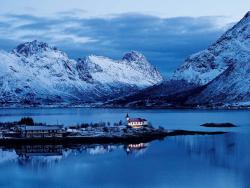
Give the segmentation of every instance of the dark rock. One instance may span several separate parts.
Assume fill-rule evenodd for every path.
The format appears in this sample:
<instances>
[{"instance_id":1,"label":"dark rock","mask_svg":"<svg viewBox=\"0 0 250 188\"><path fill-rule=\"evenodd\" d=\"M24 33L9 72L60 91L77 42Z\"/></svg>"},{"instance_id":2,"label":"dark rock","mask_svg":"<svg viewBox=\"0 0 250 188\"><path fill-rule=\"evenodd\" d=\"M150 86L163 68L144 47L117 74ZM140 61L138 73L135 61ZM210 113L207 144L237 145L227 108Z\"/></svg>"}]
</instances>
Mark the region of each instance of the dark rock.
<instances>
[{"instance_id":1,"label":"dark rock","mask_svg":"<svg viewBox=\"0 0 250 188\"><path fill-rule=\"evenodd\" d=\"M206 124L202 124L201 126L206 127L215 127L224 128L222 127L226 128L235 127L237 126L231 123L204 123Z\"/></svg>"}]
</instances>

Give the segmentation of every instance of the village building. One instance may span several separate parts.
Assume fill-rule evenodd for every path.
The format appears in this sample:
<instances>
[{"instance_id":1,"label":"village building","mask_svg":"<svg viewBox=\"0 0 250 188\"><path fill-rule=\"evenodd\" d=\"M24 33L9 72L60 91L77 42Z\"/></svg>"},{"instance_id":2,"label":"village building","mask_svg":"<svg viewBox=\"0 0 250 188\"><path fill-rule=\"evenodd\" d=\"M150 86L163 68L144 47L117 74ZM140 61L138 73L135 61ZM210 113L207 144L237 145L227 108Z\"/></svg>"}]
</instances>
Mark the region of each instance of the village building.
<instances>
[{"instance_id":1,"label":"village building","mask_svg":"<svg viewBox=\"0 0 250 188\"><path fill-rule=\"evenodd\" d=\"M30 138L52 138L63 137L64 131L61 126L32 126L22 125L24 126L20 126L20 129L21 137Z\"/></svg>"},{"instance_id":2,"label":"village building","mask_svg":"<svg viewBox=\"0 0 250 188\"><path fill-rule=\"evenodd\" d=\"M129 127L136 128L141 128L147 126L148 126L148 121L146 119L140 118L130 118L128 114L126 116L127 124Z\"/></svg>"}]
</instances>

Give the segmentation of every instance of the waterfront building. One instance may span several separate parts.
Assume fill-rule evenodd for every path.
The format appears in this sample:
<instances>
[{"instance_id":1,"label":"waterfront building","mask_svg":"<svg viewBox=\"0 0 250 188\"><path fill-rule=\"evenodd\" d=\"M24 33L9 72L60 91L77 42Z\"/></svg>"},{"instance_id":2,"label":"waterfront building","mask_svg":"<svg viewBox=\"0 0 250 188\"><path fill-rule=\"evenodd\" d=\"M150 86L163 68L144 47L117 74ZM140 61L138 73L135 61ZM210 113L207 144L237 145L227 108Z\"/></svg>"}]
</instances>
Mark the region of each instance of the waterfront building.
<instances>
[{"instance_id":1,"label":"waterfront building","mask_svg":"<svg viewBox=\"0 0 250 188\"><path fill-rule=\"evenodd\" d=\"M61 126L32 126L22 125L24 126L20 126L20 129L21 137L30 138L50 138L63 137L64 131Z\"/></svg>"},{"instance_id":2,"label":"waterfront building","mask_svg":"<svg viewBox=\"0 0 250 188\"><path fill-rule=\"evenodd\" d=\"M130 118L128 114L126 116L127 124L129 127L136 128L141 128L145 126L148 126L148 121L146 119L140 118Z\"/></svg>"}]
</instances>

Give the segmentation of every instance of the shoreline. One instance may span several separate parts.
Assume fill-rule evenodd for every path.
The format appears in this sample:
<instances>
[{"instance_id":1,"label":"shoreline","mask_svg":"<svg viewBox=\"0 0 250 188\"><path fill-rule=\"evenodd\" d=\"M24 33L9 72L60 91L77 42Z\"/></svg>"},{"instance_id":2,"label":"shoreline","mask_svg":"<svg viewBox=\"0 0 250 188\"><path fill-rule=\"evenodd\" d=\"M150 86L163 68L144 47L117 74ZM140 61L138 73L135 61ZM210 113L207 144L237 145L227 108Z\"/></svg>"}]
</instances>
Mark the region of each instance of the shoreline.
<instances>
[{"instance_id":1,"label":"shoreline","mask_svg":"<svg viewBox=\"0 0 250 188\"><path fill-rule=\"evenodd\" d=\"M48 108L46 109L65 108L84 108L103 109L133 109L152 110L229 110L227 111L234 110L250 110L250 106L215 106L211 107L203 106L196 107L190 106L140 106L133 106L135 107L127 106L110 106L91 104L93 105L77 105L59 104L57 105L7 105L1 106L0 104L0 109L26 109L30 108L39 109Z\"/></svg>"},{"instance_id":2,"label":"shoreline","mask_svg":"<svg viewBox=\"0 0 250 188\"><path fill-rule=\"evenodd\" d=\"M47 144L60 144L64 145L77 144L123 144L140 143L144 143L151 142L155 140L163 140L167 137L177 136L200 135L216 135L225 134L228 132L218 131L213 131L215 132L207 131L198 131L178 130L174 130L172 131L160 131L152 132L144 134L133 135L117 136L73 136L69 137L49 138L0 138L0 146L13 145L29 145L42 144L40 145Z\"/></svg>"}]
</instances>

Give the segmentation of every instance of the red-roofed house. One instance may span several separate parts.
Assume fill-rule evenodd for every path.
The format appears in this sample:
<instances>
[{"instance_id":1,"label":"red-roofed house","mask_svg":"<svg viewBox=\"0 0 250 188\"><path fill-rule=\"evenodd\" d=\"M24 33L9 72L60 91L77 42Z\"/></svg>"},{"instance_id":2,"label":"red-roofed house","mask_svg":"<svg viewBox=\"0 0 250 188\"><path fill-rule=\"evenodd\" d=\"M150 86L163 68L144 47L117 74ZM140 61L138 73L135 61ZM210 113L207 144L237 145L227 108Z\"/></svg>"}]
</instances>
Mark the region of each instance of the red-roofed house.
<instances>
[{"instance_id":1,"label":"red-roofed house","mask_svg":"<svg viewBox=\"0 0 250 188\"><path fill-rule=\"evenodd\" d=\"M146 119L140 118L130 118L128 114L127 113L126 118L128 126L132 127L133 128L141 128L148 125L148 123Z\"/></svg>"}]
</instances>

